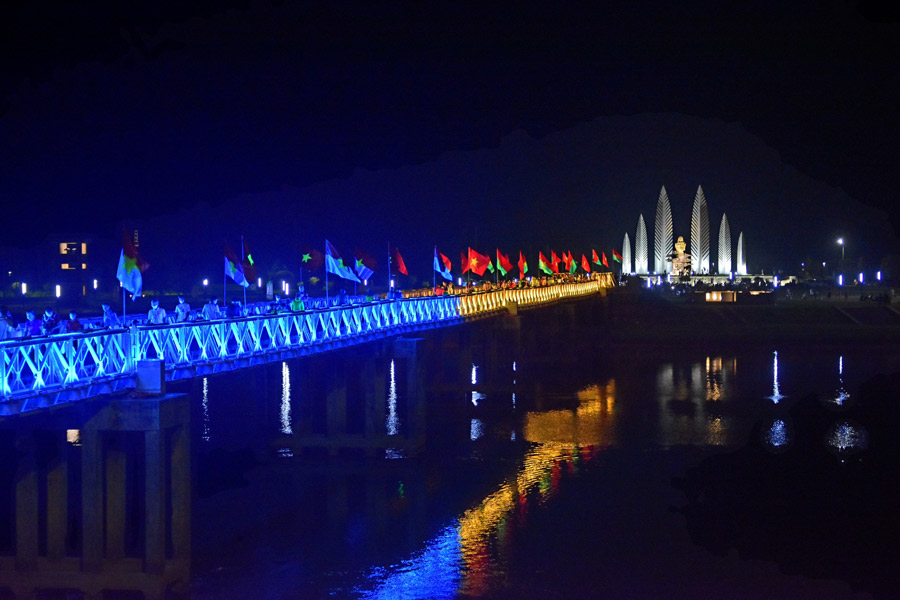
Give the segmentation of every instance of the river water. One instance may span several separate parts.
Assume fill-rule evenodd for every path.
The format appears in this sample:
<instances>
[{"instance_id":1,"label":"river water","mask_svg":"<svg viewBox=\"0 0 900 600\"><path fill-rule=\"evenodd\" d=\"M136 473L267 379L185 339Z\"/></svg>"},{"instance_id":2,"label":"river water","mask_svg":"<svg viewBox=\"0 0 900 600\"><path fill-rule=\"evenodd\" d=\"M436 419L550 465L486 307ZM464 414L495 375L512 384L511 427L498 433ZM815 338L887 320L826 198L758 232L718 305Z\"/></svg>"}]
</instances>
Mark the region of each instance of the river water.
<instances>
[{"instance_id":1,"label":"river water","mask_svg":"<svg viewBox=\"0 0 900 600\"><path fill-rule=\"evenodd\" d=\"M471 326L474 335L451 330L423 334L416 364L381 343L195 379L168 389L190 395L191 585L170 597L213 598L847 598L895 598L900 526L898 515L897 381L876 376L900 371L900 350L831 346L678 347L607 347L594 329L576 330L556 339L542 329L528 334L537 317L525 314L514 338L496 336L490 320ZM366 404L374 399L378 423L366 423ZM334 413L335 397L346 407ZM335 435L333 420L345 430Z\"/></svg>"}]
</instances>

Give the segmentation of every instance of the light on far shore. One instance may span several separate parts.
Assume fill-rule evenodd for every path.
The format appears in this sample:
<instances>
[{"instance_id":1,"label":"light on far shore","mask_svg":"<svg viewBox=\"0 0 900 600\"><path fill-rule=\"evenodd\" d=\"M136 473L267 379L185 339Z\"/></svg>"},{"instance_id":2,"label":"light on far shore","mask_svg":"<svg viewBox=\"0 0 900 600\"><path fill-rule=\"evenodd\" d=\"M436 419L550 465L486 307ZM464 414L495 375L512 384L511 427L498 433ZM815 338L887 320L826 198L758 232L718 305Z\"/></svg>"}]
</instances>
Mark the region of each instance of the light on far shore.
<instances>
[{"instance_id":1,"label":"light on far shore","mask_svg":"<svg viewBox=\"0 0 900 600\"><path fill-rule=\"evenodd\" d=\"M28 294L27 293L27 283L23 282L21 284L21 291L22 295Z\"/></svg>"},{"instance_id":2,"label":"light on far shore","mask_svg":"<svg viewBox=\"0 0 900 600\"><path fill-rule=\"evenodd\" d=\"M208 279L204 278L202 282L202 283L204 287L208 286Z\"/></svg>"},{"instance_id":3,"label":"light on far shore","mask_svg":"<svg viewBox=\"0 0 900 600\"><path fill-rule=\"evenodd\" d=\"M839 286L843 286L843 274L839 274L838 279L838 284Z\"/></svg>"},{"instance_id":4,"label":"light on far shore","mask_svg":"<svg viewBox=\"0 0 900 600\"><path fill-rule=\"evenodd\" d=\"M858 280L860 284L863 284L864 282L864 274L865 273L861 272L859 274Z\"/></svg>"},{"instance_id":5,"label":"light on far shore","mask_svg":"<svg viewBox=\"0 0 900 600\"><path fill-rule=\"evenodd\" d=\"M98 289L98 281L99 280L95 279L93 281L93 288L94 290Z\"/></svg>"},{"instance_id":6,"label":"light on far shore","mask_svg":"<svg viewBox=\"0 0 900 600\"><path fill-rule=\"evenodd\" d=\"M881 281L882 275L881 277L881 272L880 270L876 272L876 277L877 281Z\"/></svg>"},{"instance_id":7,"label":"light on far shore","mask_svg":"<svg viewBox=\"0 0 900 600\"><path fill-rule=\"evenodd\" d=\"M61 286L58 284L56 284L55 289L55 294L56 298L60 298L61 296Z\"/></svg>"},{"instance_id":8,"label":"light on far shore","mask_svg":"<svg viewBox=\"0 0 900 600\"><path fill-rule=\"evenodd\" d=\"M260 288L262 287L261 278L258 278L258 280L257 284L258 288Z\"/></svg>"}]
</instances>

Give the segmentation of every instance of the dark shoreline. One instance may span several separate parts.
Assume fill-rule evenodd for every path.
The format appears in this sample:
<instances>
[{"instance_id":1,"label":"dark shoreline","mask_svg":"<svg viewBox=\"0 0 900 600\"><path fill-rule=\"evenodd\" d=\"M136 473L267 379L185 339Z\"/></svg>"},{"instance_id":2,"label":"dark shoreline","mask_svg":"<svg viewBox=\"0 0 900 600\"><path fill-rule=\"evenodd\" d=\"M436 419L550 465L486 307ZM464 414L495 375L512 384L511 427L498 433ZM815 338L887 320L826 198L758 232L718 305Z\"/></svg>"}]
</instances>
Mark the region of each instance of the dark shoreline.
<instances>
[{"instance_id":1,"label":"dark shoreline","mask_svg":"<svg viewBox=\"0 0 900 600\"><path fill-rule=\"evenodd\" d=\"M822 345L856 343L872 346L893 345L900 343L900 313L892 307L857 301L837 302L806 300L782 300L766 305L752 305L688 302L682 297L669 297L656 294L637 294L630 291L612 290L605 300L597 324L609 342L619 345L638 345L650 343L663 346L704 343L737 343L749 345L777 343Z\"/></svg>"}]
</instances>

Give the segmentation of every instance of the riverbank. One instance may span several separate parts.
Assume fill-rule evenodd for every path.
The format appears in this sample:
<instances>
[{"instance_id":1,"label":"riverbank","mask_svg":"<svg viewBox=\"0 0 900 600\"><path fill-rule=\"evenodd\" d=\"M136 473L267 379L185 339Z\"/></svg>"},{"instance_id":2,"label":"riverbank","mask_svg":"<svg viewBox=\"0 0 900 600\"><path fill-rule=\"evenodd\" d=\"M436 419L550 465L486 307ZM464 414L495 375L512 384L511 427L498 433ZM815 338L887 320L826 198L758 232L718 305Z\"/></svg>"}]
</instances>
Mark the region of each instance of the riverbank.
<instances>
[{"instance_id":1,"label":"riverbank","mask_svg":"<svg viewBox=\"0 0 900 600\"><path fill-rule=\"evenodd\" d=\"M613 290L608 295L603 324L610 341L618 343L636 343L677 344L709 341L747 343L791 342L824 344L853 342L875 345L900 343L900 312L893 306L876 304L870 301L776 300L773 304L761 305L690 302L683 297L663 295L655 292Z\"/></svg>"}]
</instances>

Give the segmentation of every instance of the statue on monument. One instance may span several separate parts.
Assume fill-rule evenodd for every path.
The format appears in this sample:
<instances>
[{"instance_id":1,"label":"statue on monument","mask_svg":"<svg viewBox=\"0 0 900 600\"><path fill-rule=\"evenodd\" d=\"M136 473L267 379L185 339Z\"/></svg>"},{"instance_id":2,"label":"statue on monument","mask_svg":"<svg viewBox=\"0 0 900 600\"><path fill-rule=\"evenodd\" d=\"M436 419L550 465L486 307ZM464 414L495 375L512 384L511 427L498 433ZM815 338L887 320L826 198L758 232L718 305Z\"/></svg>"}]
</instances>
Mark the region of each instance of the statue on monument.
<instances>
[{"instance_id":1,"label":"statue on monument","mask_svg":"<svg viewBox=\"0 0 900 600\"><path fill-rule=\"evenodd\" d=\"M672 274L676 276L689 276L691 273L691 255L685 252L686 246L683 236L679 236L674 244L675 251L667 256L667 261L673 262Z\"/></svg>"}]
</instances>

